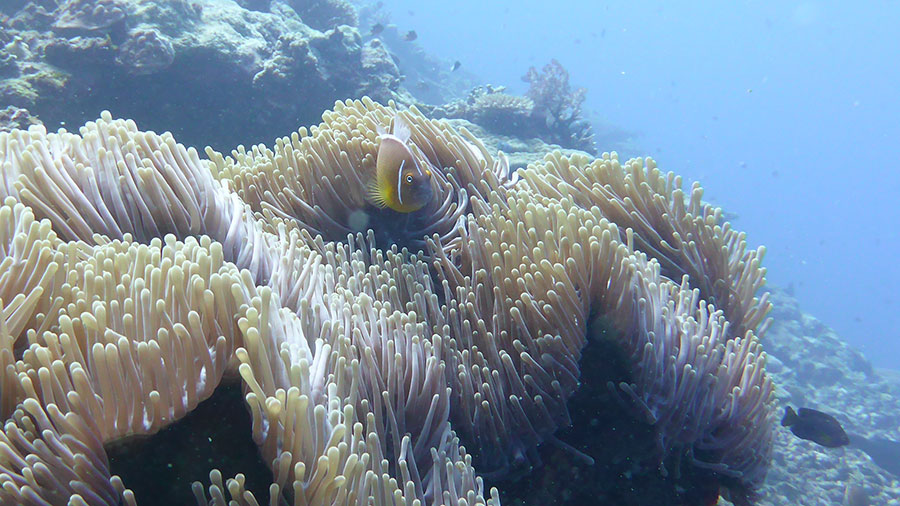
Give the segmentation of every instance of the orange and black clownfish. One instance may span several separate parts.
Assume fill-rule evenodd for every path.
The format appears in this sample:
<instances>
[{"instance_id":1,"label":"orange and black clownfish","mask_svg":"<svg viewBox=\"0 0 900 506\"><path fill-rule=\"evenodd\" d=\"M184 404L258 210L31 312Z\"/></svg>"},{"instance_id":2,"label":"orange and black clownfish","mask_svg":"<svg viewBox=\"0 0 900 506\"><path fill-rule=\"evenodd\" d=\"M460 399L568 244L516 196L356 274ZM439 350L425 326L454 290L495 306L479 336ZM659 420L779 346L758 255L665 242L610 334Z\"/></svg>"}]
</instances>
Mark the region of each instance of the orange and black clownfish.
<instances>
[{"instance_id":1,"label":"orange and black clownfish","mask_svg":"<svg viewBox=\"0 0 900 506\"><path fill-rule=\"evenodd\" d=\"M409 213L420 209L430 201L433 195L431 180L431 170L421 166L414 156L407 143L410 136L409 127L397 116L394 120L393 133L380 132L380 144L377 151L375 176L369 184L367 195L369 202L378 207L386 207L401 213Z\"/></svg>"}]
</instances>

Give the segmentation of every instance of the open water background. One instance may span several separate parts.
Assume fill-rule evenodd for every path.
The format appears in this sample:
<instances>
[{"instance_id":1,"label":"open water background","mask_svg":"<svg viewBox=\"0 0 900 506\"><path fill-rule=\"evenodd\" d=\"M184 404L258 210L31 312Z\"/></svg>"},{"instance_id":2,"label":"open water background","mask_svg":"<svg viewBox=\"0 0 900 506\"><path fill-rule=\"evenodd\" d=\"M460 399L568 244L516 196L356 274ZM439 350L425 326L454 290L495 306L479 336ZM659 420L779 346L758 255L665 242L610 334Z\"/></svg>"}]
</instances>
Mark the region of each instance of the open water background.
<instances>
[{"instance_id":1,"label":"open water background","mask_svg":"<svg viewBox=\"0 0 900 506\"><path fill-rule=\"evenodd\" d=\"M456 60L489 82L523 93L528 85L520 80L530 66L541 67L555 57L569 70L572 83L588 88L586 110L591 120L633 132L634 151L619 155L652 155L661 167L702 183L708 200L739 216L733 225L747 232L751 245L766 244L770 283L793 289L803 309L824 321L881 367L900 368L900 331L895 319L900 307L900 266L898 261L900 201L900 6L897 0L854 2L819 1L641 2L456 0L452 2L392 1L384 4L400 30L415 29L425 50L450 62Z\"/></svg>"}]
</instances>

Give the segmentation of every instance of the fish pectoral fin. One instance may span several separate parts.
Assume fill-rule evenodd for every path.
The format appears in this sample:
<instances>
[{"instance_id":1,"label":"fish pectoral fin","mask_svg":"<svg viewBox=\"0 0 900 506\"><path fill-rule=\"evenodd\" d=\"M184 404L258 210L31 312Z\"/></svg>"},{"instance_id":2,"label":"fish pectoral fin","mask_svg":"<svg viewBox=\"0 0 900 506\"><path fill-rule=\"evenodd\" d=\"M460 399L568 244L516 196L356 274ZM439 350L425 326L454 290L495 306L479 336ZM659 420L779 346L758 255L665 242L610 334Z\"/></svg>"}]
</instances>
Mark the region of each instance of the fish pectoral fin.
<instances>
[{"instance_id":1,"label":"fish pectoral fin","mask_svg":"<svg viewBox=\"0 0 900 506\"><path fill-rule=\"evenodd\" d=\"M367 185L366 198L370 203L379 208L383 208L387 206L387 200L376 179L374 179Z\"/></svg>"}]
</instances>

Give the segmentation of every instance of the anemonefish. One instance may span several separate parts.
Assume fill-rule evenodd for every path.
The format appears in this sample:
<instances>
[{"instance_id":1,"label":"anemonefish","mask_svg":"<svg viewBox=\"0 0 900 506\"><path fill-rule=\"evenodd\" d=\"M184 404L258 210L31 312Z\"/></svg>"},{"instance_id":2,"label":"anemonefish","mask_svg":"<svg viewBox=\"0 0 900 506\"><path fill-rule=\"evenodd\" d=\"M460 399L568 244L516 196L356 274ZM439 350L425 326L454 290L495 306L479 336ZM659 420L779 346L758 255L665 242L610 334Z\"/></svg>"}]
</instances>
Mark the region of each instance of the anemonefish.
<instances>
[{"instance_id":1,"label":"anemonefish","mask_svg":"<svg viewBox=\"0 0 900 506\"><path fill-rule=\"evenodd\" d=\"M433 193L431 182L431 171L427 168L423 168L413 155L407 143L410 137L409 127L398 117L394 119L393 133L381 132L379 138L380 142L376 156L376 166L375 175L369 184L367 195L370 202L377 207L387 207L397 212L408 213L421 209L431 200Z\"/></svg>"}]
</instances>

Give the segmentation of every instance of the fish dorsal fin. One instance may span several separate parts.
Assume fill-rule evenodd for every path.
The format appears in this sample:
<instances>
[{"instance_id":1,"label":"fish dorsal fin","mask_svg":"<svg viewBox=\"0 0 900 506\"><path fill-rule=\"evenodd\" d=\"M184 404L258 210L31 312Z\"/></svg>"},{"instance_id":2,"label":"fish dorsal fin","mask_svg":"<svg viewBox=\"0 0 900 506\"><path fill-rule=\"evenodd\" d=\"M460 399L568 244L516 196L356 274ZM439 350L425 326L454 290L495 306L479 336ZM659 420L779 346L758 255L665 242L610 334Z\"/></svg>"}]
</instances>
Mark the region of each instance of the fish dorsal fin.
<instances>
[{"instance_id":1,"label":"fish dorsal fin","mask_svg":"<svg viewBox=\"0 0 900 506\"><path fill-rule=\"evenodd\" d=\"M394 116L393 121L393 129L392 134L400 140L401 142L406 143L408 142L411 136L411 130L408 124L399 116Z\"/></svg>"},{"instance_id":2,"label":"fish dorsal fin","mask_svg":"<svg viewBox=\"0 0 900 506\"><path fill-rule=\"evenodd\" d=\"M789 406L785 409L785 414L781 422L781 425L787 427L792 425L796 423L798 419L798 417L794 410Z\"/></svg>"}]
</instances>

